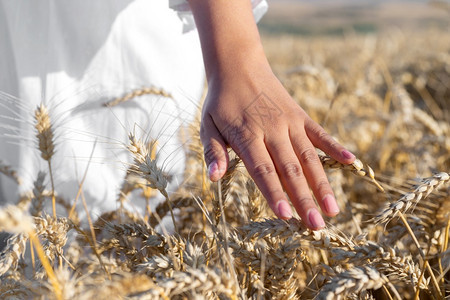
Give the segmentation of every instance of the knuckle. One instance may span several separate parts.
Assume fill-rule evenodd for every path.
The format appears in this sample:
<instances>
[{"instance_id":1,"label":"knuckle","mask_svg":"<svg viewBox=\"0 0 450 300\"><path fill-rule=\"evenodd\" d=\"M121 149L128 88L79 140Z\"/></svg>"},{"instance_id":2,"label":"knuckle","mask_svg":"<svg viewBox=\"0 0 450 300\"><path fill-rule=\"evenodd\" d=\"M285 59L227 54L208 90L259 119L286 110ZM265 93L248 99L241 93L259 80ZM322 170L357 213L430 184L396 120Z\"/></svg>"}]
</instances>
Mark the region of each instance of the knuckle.
<instances>
[{"instance_id":1,"label":"knuckle","mask_svg":"<svg viewBox=\"0 0 450 300\"><path fill-rule=\"evenodd\" d=\"M272 176L276 174L276 171L274 165L271 163L262 163L258 164L254 167L253 172L254 176L259 178L268 176Z\"/></svg>"},{"instance_id":2,"label":"knuckle","mask_svg":"<svg viewBox=\"0 0 450 300\"><path fill-rule=\"evenodd\" d=\"M325 180L320 180L316 185L316 187L315 187L319 194L322 195L327 194L332 192L332 190L330 184Z\"/></svg>"},{"instance_id":3,"label":"knuckle","mask_svg":"<svg viewBox=\"0 0 450 300\"><path fill-rule=\"evenodd\" d=\"M295 202L296 202L299 208L303 210L303 208L310 206L313 201L313 199L311 197L307 196L301 196L303 197L298 197Z\"/></svg>"},{"instance_id":4,"label":"knuckle","mask_svg":"<svg viewBox=\"0 0 450 300\"><path fill-rule=\"evenodd\" d=\"M309 148L301 152L300 157L302 163L308 165L317 164L319 163L318 156L314 149Z\"/></svg>"},{"instance_id":5,"label":"knuckle","mask_svg":"<svg viewBox=\"0 0 450 300\"><path fill-rule=\"evenodd\" d=\"M282 176L288 179L292 179L301 177L303 174L303 172L300 164L295 162L289 162L291 163L287 163L283 164L281 172Z\"/></svg>"},{"instance_id":6,"label":"knuckle","mask_svg":"<svg viewBox=\"0 0 450 300\"><path fill-rule=\"evenodd\" d=\"M331 138L329 134L324 130L320 130L318 133L318 137L322 140L328 141Z\"/></svg>"},{"instance_id":7,"label":"knuckle","mask_svg":"<svg viewBox=\"0 0 450 300\"><path fill-rule=\"evenodd\" d=\"M319 139L323 141L328 144L330 148L336 148L340 146L340 144L329 134L326 131L322 130L319 134Z\"/></svg>"}]
</instances>

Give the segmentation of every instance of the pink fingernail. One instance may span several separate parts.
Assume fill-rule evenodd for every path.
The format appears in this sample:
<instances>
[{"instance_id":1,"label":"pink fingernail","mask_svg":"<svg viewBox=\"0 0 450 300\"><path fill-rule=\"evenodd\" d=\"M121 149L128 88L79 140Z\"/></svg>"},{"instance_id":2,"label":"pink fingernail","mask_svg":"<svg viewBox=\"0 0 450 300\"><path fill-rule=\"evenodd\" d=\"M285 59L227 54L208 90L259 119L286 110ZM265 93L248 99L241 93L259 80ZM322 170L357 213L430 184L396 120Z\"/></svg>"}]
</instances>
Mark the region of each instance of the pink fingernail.
<instances>
[{"instance_id":1,"label":"pink fingernail","mask_svg":"<svg viewBox=\"0 0 450 300\"><path fill-rule=\"evenodd\" d=\"M332 214L336 214L340 211L335 199L331 194L327 194L322 200L324 207L327 213Z\"/></svg>"},{"instance_id":2,"label":"pink fingernail","mask_svg":"<svg viewBox=\"0 0 450 300\"><path fill-rule=\"evenodd\" d=\"M285 201L284 200L280 200L277 205L278 215L283 219L288 219L292 218L292 213L290 205Z\"/></svg>"},{"instance_id":3,"label":"pink fingernail","mask_svg":"<svg viewBox=\"0 0 450 300\"><path fill-rule=\"evenodd\" d=\"M354 155L350 152L347 150L343 150L345 151L341 151L343 152L341 153L344 158L347 159L354 159L356 158L355 155Z\"/></svg>"},{"instance_id":4,"label":"pink fingernail","mask_svg":"<svg viewBox=\"0 0 450 300\"><path fill-rule=\"evenodd\" d=\"M208 169L208 175L211 180L214 180L212 179L218 176L218 174L219 168L217 163L218 162L214 161L213 162L209 164Z\"/></svg>"},{"instance_id":5,"label":"pink fingernail","mask_svg":"<svg viewBox=\"0 0 450 300\"><path fill-rule=\"evenodd\" d=\"M307 215L308 220L310 224L313 229L320 229L324 227L325 227L325 223L321 215L316 208L312 208L308 210Z\"/></svg>"}]
</instances>

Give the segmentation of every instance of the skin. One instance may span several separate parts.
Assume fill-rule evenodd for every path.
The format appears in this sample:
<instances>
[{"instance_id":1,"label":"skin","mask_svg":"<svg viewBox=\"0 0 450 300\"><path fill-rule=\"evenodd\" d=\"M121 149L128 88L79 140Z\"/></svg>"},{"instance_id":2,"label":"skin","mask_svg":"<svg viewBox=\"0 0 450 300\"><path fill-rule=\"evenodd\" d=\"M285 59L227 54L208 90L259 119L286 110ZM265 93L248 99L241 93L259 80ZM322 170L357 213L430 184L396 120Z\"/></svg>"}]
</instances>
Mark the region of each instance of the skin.
<instances>
[{"instance_id":1,"label":"skin","mask_svg":"<svg viewBox=\"0 0 450 300\"><path fill-rule=\"evenodd\" d=\"M340 212L328 181L314 147L319 148L341 163L350 164L355 160L355 156L338 143L319 125L313 121L291 97L273 73L264 52L249 0L189 0L200 38L208 83L208 92L203 108L200 134L211 181L217 181L224 175L228 164L227 146L231 147L243 161L249 173L267 200L270 207L279 218L288 219L293 216L288 199L310 229L320 229L326 225L311 194L311 189L323 213L331 218Z\"/></svg>"}]
</instances>

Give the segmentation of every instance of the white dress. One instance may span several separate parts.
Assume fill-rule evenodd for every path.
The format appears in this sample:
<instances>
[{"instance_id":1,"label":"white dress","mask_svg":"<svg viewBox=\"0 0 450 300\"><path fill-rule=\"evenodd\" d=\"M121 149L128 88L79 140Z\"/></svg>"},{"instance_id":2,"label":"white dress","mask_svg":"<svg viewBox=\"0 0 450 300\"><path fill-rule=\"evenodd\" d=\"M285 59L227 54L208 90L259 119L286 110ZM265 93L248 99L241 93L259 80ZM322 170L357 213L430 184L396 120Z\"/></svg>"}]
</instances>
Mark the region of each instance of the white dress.
<instances>
[{"instance_id":1,"label":"white dress","mask_svg":"<svg viewBox=\"0 0 450 300\"><path fill-rule=\"evenodd\" d=\"M40 158L33 123L33 111L42 101L49 109L55 131L56 152L52 160L56 189L64 198L73 199L86 169L89 165L83 190L93 215L117 207L116 199L132 156L125 149L130 131L140 137L158 140L160 162L173 179L168 189L172 192L182 179L184 167L184 151L177 133L194 118L204 88L205 80L200 44L191 13L186 2L178 0L79 0L75 1L57 0L0 0L0 111L0 160L16 169L23 182L19 187L0 173L0 204L16 201L19 194L30 190L39 170L48 171L47 163ZM121 97L135 90L149 87L161 89L171 94L172 98L145 94L113 107L106 107L104 103ZM257 0L253 2L255 18L260 19L267 7L265 1ZM47 188L51 188L47 177Z\"/></svg>"}]
</instances>

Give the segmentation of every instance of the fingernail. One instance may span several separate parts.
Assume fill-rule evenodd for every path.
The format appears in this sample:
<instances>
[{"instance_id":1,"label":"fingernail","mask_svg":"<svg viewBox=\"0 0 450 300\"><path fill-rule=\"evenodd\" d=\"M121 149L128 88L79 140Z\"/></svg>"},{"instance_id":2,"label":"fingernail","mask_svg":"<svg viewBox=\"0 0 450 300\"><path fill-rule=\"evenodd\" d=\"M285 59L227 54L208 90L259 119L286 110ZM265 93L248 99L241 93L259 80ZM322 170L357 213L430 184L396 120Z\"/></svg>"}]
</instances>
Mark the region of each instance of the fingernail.
<instances>
[{"instance_id":1,"label":"fingernail","mask_svg":"<svg viewBox=\"0 0 450 300\"><path fill-rule=\"evenodd\" d=\"M216 177L218 176L218 172L219 170L218 165L216 161L213 161L213 162L209 164L208 169L208 175L211 180Z\"/></svg>"},{"instance_id":2,"label":"fingernail","mask_svg":"<svg viewBox=\"0 0 450 300\"><path fill-rule=\"evenodd\" d=\"M312 228L316 229L320 229L324 227L325 227L325 223L321 215L316 208L312 208L308 210L307 215L308 220Z\"/></svg>"},{"instance_id":3,"label":"fingernail","mask_svg":"<svg viewBox=\"0 0 450 300\"><path fill-rule=\"evenodd\" d=\"M354 159L356 158L355 155L353 155L350 151L346 150L343 150L345 151L341 151L343 152L341 153L344 158L347 159Z\"/></svg>"},{"instance_id":4,"label":"fingernail","mask_svg":"<svg viewBox=\"0 0 450 300\"><path fill-rule=\"evenodd\" d=\"M292 213L290 205L284 200L280 200L277 205L278 215L283 219L288 219L292 218Z\"/></svg>"},{"instance_id":5,"label":"fingernail","mask_svg":"<svg viewBox=\"0 0 450 300\"><path fill-rule=\"evenodd\" d=\"M327 195L323 197L322 201L325 209L327 213L332 214L336 214L340 211L335 198L331 194L327 194Z\"/></svg>"}]
</instances>

